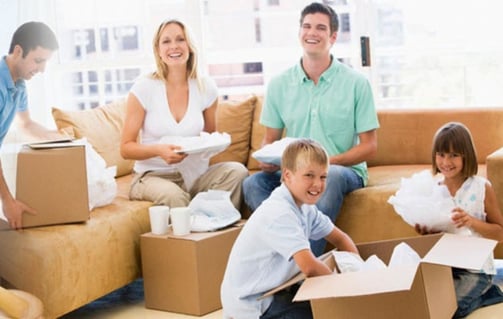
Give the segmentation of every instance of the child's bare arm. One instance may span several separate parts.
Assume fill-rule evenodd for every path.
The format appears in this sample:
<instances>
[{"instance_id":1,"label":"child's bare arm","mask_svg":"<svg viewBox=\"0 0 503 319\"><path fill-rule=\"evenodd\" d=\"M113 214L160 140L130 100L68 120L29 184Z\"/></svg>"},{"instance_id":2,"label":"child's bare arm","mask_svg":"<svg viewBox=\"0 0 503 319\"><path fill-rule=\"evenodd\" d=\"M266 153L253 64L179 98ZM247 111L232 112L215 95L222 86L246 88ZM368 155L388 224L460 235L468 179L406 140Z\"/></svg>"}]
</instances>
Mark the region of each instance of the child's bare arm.
<instances>
[{"instance_id":1,"label":"child's bare arm","mask_svg":"<svg viewBox=\"0 0 503 319\"><path fill-rule=\"evenodd\" d=\"M323 262L316 258L310 249L304 249L299 251L293 255L294 260L303 274L304 274L308 277L312 277L316 276L325 275L332 273L329 267L323 263Z\"/></svg>"},{"instance_id":2,"label":"child's bare arm","mask_svg":"<svg viewBox=\"0 0 503 319\"><path fill-rule=\"evenodd\" d=\"M500 210L495 192L491 185L487 182L486 187L484 206L487 216L486 217L486 222L477 219L467 214L459 213L452 218L457 218L455 221L457 226L460 227L465 226L470 227L484 237L502 242L503 242L503 217Z\"/></svg>"},{"instance_id":3,"label":"child's bare arm","mask_svg":"<svg viewBox=\"0 0 503 319\"><path fill-rule=\"evenodd\" d=\"M346 251L355 253L359 254L358 250L355 244L351 238L344 232L337 227L335 226L333 230L324 238L340 251Z\"/></svg>"}]
</instances>

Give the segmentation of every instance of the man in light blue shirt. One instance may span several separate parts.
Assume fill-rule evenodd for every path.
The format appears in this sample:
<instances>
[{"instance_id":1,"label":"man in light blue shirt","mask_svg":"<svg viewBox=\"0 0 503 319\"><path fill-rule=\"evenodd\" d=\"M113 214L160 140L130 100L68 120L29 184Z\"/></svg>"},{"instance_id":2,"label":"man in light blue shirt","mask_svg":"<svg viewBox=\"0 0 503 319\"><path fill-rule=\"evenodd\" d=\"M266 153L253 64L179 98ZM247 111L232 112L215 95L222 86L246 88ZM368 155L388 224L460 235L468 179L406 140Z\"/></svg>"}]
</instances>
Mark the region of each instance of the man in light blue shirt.
<instances>
[{"instance_id":1,"label":"man in light blue shirt","mask_svg":"<svg viewBox=\"0 0 503 319\"><path fill-rule=\"evenodd\" d=\"M368 180L366 161L377 152L377 135L376 130L379 126L370 84L364 76L333 58L329 51L337 38L338 22L337 15L330 6L319 3L312 3L304 8L301 14L299 37L304 53L299 63L278 76L272 79L268 87L260 121L266 128L263 145L269 144L281 138L286 129L286 137L309 137L322 144L330 156L330 165L327 183L327 190L317 203L318 209L335 221L345 195L354 190L365 186ZM280 173L278 166L266 163L259 163L262 171L246 178L243 184L243 191L246 204L254 211L271 193L280 183ZM326 242L322 239L311 243L311 247L317 256L324 252Z\"/></svg>"},{"instance_id":2,"label":"man in light blue shirt","mask_svg":"<svg viewBox=\"0 0 503 319\"><path fill-rule=\"evenodd\" d=\"M61 137L57 132L48 130L31 119L28 108L25 80L29 80L36 74L44 71L47 61L58 48L58 43L54 34L48 26L40 22L27 22L19 27L13 35L8 55L3 57L0 61L0 147L16 115L20 129L29 136L46 139ZM5 181L0 163L0 198L2 202L3 212L12 228L17 229L22 226L22 212L35 213L32 209L13 197Z\"/></svg>"}]
</instances>

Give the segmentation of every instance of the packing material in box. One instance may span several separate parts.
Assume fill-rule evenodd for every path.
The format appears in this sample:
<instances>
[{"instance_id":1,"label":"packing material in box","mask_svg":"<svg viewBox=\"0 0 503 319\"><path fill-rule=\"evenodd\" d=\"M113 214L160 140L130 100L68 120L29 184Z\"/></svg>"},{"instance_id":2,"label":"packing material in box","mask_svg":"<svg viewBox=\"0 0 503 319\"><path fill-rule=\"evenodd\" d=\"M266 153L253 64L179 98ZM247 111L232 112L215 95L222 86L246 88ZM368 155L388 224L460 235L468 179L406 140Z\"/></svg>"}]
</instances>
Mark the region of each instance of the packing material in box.
<instances>
[{"instance_id":1,"label":"packing material in box","mask_svg":"<svg viewBox=\"0 0 503 319\"><path fill-rule=\"evenodd\" d=\"M143 234L140 239L141 245L141 254L145 299L145 304L147 308L193 315L202 315L212 312L221 308L220 295L220 287L231 249L242 227L242 222L223 230L212 232L191 233L184 236L173 236L170 228L167 235L155 235L151 233Z\"/></svg>"},{"instance_id":2,"label":"packing material in box","mask_svg":"<svg viewBox=\"0 0 503 319\"><path fill-rule=\"evenodd\" d=\"M86 168L85 149L83 145L75 144L75 146L40 148L35 149L28 146L23 147L17 155L16 198L36 210L37 215L23 213L23 228L48 225L83 222L89 218L89 207ZM2 228L9 227L3 219Z\"/></svg>"},{"instance_id":3,"label":"packing material in box","mask_svg":"<svg viewBox=\"0 0 503 319\"><path fill-rule=\"evenodd\" d=\"M360 319L377 318L440 319L451 318L457 307L451 268L455 267L478 270L482 268L484 263L492 253L497 241L480 238L448 234L432 235L367 243L357 245L363 260L374 254L388 264L394 248L403 241L417 252L422 259L418 265L390 267L383 269L331 274L326 276L312 277L305 279L295 296L294 301L310 300L314 318L343 318ZM285 284L275 290L284 289ZM333 259L329 264L334 265ZM294 284L291 280L288 284Z\"/></svg>"}]
</instances>

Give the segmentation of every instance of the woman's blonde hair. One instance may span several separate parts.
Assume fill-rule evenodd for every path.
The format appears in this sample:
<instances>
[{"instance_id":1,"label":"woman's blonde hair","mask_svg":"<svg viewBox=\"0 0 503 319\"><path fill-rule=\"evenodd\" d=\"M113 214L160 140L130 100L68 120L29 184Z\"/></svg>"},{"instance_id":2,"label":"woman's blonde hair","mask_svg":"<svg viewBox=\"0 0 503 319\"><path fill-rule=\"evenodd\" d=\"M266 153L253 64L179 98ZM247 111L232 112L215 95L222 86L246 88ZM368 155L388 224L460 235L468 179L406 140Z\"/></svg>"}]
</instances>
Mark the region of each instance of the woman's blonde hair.
<instances>
[{"instance_id":1,"label":"woman's blonde hair","mask_svg":"<svg viewBox=\"0 0 503 319\"><path fill-rule=\"evenodd\" d=\"M309 139L299 139L289 144L285 149L282 155L281 165L282 169L287 169L294 172L299 168L309 164L316 164L327 167L329 166L329 158L325 149L316 141Z\"/></svg>"},{"instance_id":2,"label":"woman's blonde hair","mask_svg":"<svg viewBox=\"0 0 503 319\"><path fill-rule=\"evenodd\" d=\"M153 73L153 77L158 79L167 80L168 75L169 71L168 67L162 60L159 54L159 47L160 37L162 32L166 26L171 24L175 24L179 25L182 29L187 43L189 48L189 58L187 62L187 79L197 79L200 86L199 79L197 70L198 68L197 49L194 42L193 38L188 29L181 21L173 19L164 21L160 24L155 35L153 39L153 51L156 63L157 70Z\"/></svg>"}]
</instances>

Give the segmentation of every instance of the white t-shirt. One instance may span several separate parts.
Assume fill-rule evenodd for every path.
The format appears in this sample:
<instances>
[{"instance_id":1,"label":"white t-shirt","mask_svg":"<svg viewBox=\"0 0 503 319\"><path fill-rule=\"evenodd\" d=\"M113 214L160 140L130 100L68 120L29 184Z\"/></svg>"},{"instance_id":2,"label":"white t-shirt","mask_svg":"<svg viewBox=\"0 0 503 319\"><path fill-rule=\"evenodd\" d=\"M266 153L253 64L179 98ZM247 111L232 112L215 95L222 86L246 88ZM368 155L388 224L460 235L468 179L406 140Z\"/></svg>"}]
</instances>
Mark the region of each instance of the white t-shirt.
<instances>
[{"instance_id":1,"label":"white t-shirt","mask_svg":"<svg viewBox=\"0 0 503 319\"><path fill-rule=\"evenodd\" d=\"M188 105L186 113L179 123L177 122L170 111L167 96L165 82L159 79L153 79L150 75L146 75L139 78L132 87L130 91L139 101L146 112L143 126L141 130L141 140L143 144L157 144L163 136L199 136L200 132L204 129L204 124L203 111L212 105L218 97L218 93L216 85L210 77L205 76L201 77L202 89L200 91L196 79L189 79L189 92ZM134 170L140 173L148 170L163 171L169 172L175 169L158 157L142 160L136 160Z\"/></svg>"},{"instance_id":2,"label":"white t-shirt","mask_svg":"<svg viewBox=\"0 0 503 319\"><path fill-rule=\"evenodd\" d=\"M255 319L259 318L269 307L273 297L256 300L265 292L280 285L300 270L293 259L293 255L302 249L310 249L309 239L317 240L327 236L335 227L328 217L319 211L315 205L302 205L300 209L295 203L291 194L285 184L280 185L271 194L251 216L242 230L233 246L229 259L221 288L221 299L223 307L224 318Z\"/></svg>"}]
</instances>

